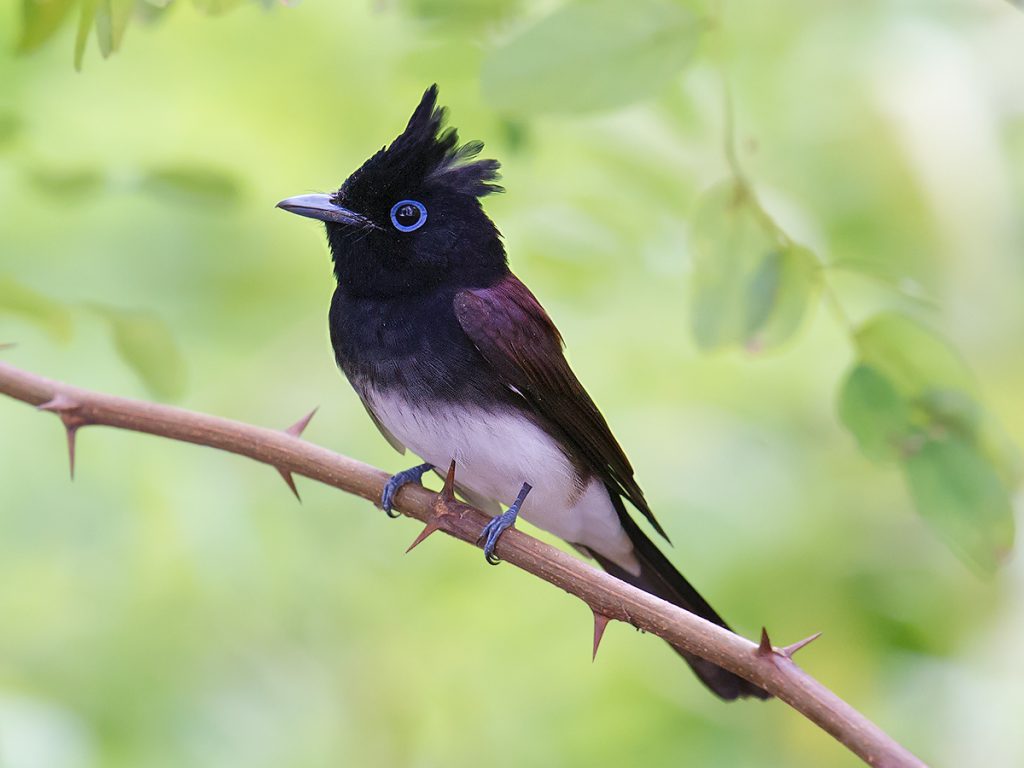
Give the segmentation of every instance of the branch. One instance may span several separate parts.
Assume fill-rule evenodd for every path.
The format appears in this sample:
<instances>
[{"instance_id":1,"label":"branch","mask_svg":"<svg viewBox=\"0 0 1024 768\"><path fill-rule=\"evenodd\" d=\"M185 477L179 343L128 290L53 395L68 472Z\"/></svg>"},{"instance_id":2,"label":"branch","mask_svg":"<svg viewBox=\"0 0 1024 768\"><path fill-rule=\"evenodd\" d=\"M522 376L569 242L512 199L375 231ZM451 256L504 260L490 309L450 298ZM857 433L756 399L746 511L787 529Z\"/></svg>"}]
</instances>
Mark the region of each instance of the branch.
<instances>
[{"instance_id":1,"label":"branch","mask_svg":"<svg viewBox=\"0 0 1024 768\"><path fill-rule=\"evenodd\" d=\"M922 768L922 762L849 705L797 666L790 657L808 640L781 649L772 646L765 631L757 645L665 601L637 589L515 528L503 534L496 548L500 558L582 599L595 614L594 651L609 620L621 621L662 638L673 645L723 667L766 689L838 740L872 766ZM58 383L0 362L0 393L57 414L65 425L73 458L75 431L88 426L104 425L207 446L241 455L272 466L287 478L296 473L377 503L388 475L380 470L305 441L299 436L309 417L283 432L171 407L98 393ZM437 529L473 545L488 517L478 510L456 501L451 494L454 463L441 495L412 484L400 489L395 506L404 514L427 524L412 546Z\"/></svg>"}]
</instances>

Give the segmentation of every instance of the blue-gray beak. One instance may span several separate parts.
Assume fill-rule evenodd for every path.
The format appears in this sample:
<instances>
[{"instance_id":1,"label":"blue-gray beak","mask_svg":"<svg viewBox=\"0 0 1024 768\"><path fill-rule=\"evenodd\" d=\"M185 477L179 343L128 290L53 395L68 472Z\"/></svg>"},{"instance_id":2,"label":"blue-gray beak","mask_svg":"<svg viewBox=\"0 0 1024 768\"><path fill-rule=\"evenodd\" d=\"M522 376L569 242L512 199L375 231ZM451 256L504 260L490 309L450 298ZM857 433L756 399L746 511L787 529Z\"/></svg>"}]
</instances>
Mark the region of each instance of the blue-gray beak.
<instances>
[{"instance_id":1,"label":"blue-gray beak","mask_svg":"<svg viewBox=\"0 0 1024 768\"><path fill-rule=\"evenodd\" d=\"M321 194L307 194L288 198L277 203L276 207L298 215L324 221L359 227L376 227L376 225L364 216L332 202L329 195Z\"/></svg>"}]
</instances>

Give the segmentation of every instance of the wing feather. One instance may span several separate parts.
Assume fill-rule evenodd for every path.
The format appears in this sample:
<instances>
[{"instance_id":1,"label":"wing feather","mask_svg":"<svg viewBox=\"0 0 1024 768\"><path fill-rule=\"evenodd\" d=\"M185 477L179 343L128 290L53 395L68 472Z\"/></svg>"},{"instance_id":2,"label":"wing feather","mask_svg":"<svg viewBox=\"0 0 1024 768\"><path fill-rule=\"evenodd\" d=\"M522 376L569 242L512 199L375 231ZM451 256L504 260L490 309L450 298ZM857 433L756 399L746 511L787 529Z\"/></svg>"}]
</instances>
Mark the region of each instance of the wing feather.
<instances>
[{"instance_id":1,"label":"wing feather","mask_svg":"<svg viewBox=\"0 0 1024 768\"><path fill-rule=\"evenodd\" d=\"M602 415L572 371L564 357L562 338L547 314L527 287L513 275L509 275L491 287L461 291L454 298L454 309L460 325L489 364L508 387L522 396L542 415L556 426L592 469L612 491L628 499L651 523L661 535L667 537L653 515L634 476L633 469Z\"/></svg>"}]
</instances>

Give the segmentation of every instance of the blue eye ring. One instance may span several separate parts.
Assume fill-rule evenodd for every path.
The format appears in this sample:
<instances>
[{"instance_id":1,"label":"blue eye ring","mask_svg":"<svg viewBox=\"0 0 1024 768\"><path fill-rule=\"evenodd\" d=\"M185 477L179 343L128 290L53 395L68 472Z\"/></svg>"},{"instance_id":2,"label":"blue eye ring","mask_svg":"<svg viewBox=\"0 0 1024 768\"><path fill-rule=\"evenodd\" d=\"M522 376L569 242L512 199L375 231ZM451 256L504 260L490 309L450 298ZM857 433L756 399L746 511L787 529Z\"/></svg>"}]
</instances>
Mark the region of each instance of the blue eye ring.
<instances>
[{"instance_id":1,"label":"blue eye ring","mask_svg":"<svg viewBox=\"0 0 1024 768\"><path fill-rule=\"evenodd\" d=\"M427 219L427 210L425 206L417 200L406 200L398 201L392 208L390 212L390 218L393 225L396 229L402 232L411 232L416 230L423 226ZM407 209L410 207L415 209L418 213L418 218L414 219L409 215L413 213Z\"/></svg>"}]
</instances>

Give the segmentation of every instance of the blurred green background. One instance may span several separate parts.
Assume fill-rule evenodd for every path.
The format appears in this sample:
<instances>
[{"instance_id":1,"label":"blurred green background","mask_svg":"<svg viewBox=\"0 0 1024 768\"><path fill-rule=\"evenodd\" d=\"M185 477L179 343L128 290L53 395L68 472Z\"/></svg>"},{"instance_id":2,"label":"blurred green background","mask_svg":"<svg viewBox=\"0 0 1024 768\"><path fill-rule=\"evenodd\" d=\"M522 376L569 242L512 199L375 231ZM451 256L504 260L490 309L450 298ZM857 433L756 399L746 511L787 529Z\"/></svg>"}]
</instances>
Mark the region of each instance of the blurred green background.
<instances>
[{"instance_id":1,"label":"blurred green background","mask_svg":"<svg viewBox=\"0 0 1024 768\"><path fill-rule=\"evenodd\" d=\"M319 4L139 2L120 29L101 15L76 73L77 2L13 0L0 6L0 342L18 342L3 360L86 387L166 401L263 425L285 427L318 404L308 439L394 471L410 463L389 449L334 366L325 321L333 281L321 228L272 208L283 196L330 189L402 128L424 87L436 81L456 127L502 161L506 194L485 201L506 239L513 268L540 296L568 340L570 360L613 426L675 547L669 554L740 632L753 637L764 623L778 644L823 631L799 662L925 759L939 766L1024 764L1024 654L1024 563L1013 557L988 579L964 565L918 513L898 468L868 460L840 421L836 394L856 355L837 313L813 298L797 334L774 349L701 351L691 330L701 252L692 217L702 191L730 175L724 149L722 70L732 83L737 162L775 223L827 264L827 286L853 324L882 311L906 311L952 342L974 372L979 401L1010 439L1024 436L1024 67L1024 17L1006 2L734 3L722 10L666 0L596 5L594 28L580 30L553 0L385 0ZM79 434L78 478L70 484L58 420L0 400L0 764L5 768L85 768L91 766L815 766L859 763L781 703L722 704L707 694L665 644L615 623L591 664L591 618L583 604L509 567L486 568L479 552L441 537L403 557L416 528L336 491L299 480L301 507L272 469L195 447L95 427ZM643 34L643 12L661 29L689 29L678 44L615 50L615 41ZM587 40L608 45L609 55L587 61ZM578 81L580 101L558 96Z\"/></svg>"}]
</instances>

